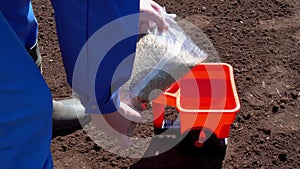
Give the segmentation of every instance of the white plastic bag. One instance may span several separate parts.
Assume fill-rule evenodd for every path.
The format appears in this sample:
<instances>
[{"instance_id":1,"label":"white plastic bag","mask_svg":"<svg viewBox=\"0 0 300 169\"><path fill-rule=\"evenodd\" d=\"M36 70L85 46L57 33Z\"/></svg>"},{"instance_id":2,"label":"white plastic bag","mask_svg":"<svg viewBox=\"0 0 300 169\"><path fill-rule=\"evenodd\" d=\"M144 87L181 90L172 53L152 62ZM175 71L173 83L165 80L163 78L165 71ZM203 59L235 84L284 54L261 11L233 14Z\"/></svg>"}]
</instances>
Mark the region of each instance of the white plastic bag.
<instances>
[{"instance_id":1,"label":"white plastic bag","mask_svg":"<svg viewBox=\"0 0 300 169\"><path fill-rule=\"evenodd\" d=\"M140 98L137 100L141 100L148 102L152 100L160 94L164 90L177 80L186 74L193 67L202 62L207 58L207 54L197 46L187 34L178 24L175 20L176 14L167 14L164 8L162 14L169 26L167 31L159 32L155 23L149 23L150 27L147 34L138 42L135 60L132 74L130 79L121 89L121 99L128 104L134 100L134 98Z\"/></svg>"}]
</instances>

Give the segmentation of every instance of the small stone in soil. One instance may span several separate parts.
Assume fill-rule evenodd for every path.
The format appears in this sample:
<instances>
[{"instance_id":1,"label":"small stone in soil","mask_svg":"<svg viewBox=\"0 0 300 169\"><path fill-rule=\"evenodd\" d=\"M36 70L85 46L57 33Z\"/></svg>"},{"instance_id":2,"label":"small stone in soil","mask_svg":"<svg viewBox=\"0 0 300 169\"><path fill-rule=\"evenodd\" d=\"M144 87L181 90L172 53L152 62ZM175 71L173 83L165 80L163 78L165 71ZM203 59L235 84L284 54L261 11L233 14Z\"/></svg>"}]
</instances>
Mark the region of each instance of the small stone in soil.
<instances>
[{"instance_id":1,"label":"small stone in soil","mask_svg":"<svg viewBox=\"0 0 300 169\"><path fill-rule=\"evenodd\" d=\"M100 151L101 147L97 144L95 143L93 147L94 150L96 151Z\"/></svg>"},{"instance_id":2,"label":"small stone in soil","mask_svg":"<svg viewBox=\"0 0 300 169\"><path fill-rule=\"evenodd\" d=\"M277 164L276 160L273 160L272 163L273 165L277 165Z\"/></svg>"},{"instance_id":3,"label":"small stone in soil","mask_svg":"<svg viewBox=\"0 0 300 169\"><path fill-rule=\"evenodd\" d=\"M271 129L263 128L257 128L258 131L263 131L264 134L270 135L271 133Z\"/></svg>"},{"instance_id":4,"label":"small stone in soil","mask_svg":"<svg viewBox=\"0 0 300 169\"><path fill-rule=\"evenodd\" d=\"M88 136L86 136L86 141L88 142L93 140Z\"/></svg>"},{"instance_id":5,"label":"small stone in soil","mask_svg":"<svg viewBox=\"0 0 300 169\"><path fill-rule=\"evenodd\" d=\"M297 99L298 95L298 92L297 91L293 91L292 93L291 91L291 95L293 99Z\"/></svg>"},{"instance_id":6,"label":"small stone in soil","mask_svg":"<svg viewBox=\"0 0 300 169\"><path fill-rule=\"evenodd\" d=\"M118 166L119 163L116 161L112 161L111 164L113 167Z\"/></svg>"},{"instance_id":7,"label":"small stone in soil","mask_svg":"<svg viewBox=\"0 0 300 169\"><path fill-rule=\"evenodd\" d=\"M106 161L108 161L110 157L106 156L103 156L101 159L101 160Z\"/></svg>"},{"instance_id":8,"label":"small stone in soil","mask_svg":"<svg viewBox=\"0 0 300 169\"><path fill-rule=\"evenodd\" d=\"M272 98L272 94L270 92L266 92L264 93L268 98Z\"/></svg>"},{"instance_id":9,"label":"small stone in soil","mask_svg":"<svg viewBox=\"0 0 300 169\"><path fill-rule=\"evenodd\" d=\"M284 103L281 103L280 106L281 109L285 109L285 107Z\"/></svg>"},{"instance_id":10,"label":"small stone in soil","mask_svg":"<svg viewBox=\"0 0 300 169\"><path fill-rule=\"evenodd\" d=\"M263 130L264 133L268 135L272 134L271 133L271 130L270 129L267 129Z\"/></svg>"},{"instance_id":11,"label":"small stone in soil","mask_svg":"<svg viewBox=\"0 0 300 169\"><path fill-rule=\"evenodd\" d=\"M283 161L287 161L287 154L286 153L282 153L278 155L279 160L285 162Z\"/></svg>"},{"instance_id":12,"label":"small stone in soil","mask_svg":"<svg viewBox=\"0 0 300 169\"><path fill-rule=\"evenodd\" d=\"M249 120L251 116L250 113L245 113L244 112L243 117L245 120Z\"/></svg>"},{"instance_id":13,"label":"small stone in soil","mask_svg":"<svg viewBox=\"0 0 300 169\"><path fill-rule=\"evenodd\" d=\"M272 112L274 113L278 112L279 108L279 106L278 105L274 105L272 108Z\"/></svg>"},{"instance_id":14,"label":"small stone in soil","mask_svg":"<svg viewBox=\"0 0 300 169\"><path fill-rule=\"evenodd\" d=\"M266 141L262 138L260 138L259 141L260 144L262 144Z\"/></svg>"}]
</instances>

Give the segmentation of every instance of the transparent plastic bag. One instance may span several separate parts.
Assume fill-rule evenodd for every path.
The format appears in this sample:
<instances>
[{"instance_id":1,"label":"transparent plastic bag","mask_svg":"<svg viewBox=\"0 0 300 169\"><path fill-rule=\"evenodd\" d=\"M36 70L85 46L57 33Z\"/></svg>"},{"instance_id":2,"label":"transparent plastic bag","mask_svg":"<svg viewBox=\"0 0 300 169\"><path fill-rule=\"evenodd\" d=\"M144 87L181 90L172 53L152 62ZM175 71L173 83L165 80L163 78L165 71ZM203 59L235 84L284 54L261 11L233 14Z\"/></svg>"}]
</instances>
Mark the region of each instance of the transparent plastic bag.
<instances>
[{"instance_id":1,"label":"transparent plastic bag","mask_svg":"<svg viewBox=\"0 0 300 169\"><path fill-rule=\"evenodd\" d=\"M136 107L135 102L149 102L159 95L163 91L177 80L189 72L191 68L204 61L208 57L207 53L200 49L175 20L176 14L167 14L164 8L161 12L169 26L167 31L159 32L155 23L151 22L149 23L150 27L147 34L140 39L137 45L137 49L132 74L130 79L126 84L121 87L121 100Z\"/></svg>"}]
</instances>

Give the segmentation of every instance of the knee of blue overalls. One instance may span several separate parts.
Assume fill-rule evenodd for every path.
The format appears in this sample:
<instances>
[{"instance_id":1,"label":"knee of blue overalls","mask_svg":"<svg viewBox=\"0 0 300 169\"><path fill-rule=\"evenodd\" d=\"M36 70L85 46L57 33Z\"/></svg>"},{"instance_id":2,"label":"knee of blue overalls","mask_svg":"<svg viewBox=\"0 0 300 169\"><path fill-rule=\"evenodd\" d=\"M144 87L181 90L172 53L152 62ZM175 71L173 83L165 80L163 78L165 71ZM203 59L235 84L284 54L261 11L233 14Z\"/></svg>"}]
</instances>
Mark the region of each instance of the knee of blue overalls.
<instances>
[{"instance_id":1,"label":"knee of blue overalls","mask_svg":"<svg viewBox=\"0 0 300 169\"><path fill-rule=\"evenodd\" d=\"M27 52L25 48L24 42L20 39L2 13L0 11L0 26L1 24L0 35L1 38L0 47L1 60L0 65L0 128L0 169L17 169L21 168L42 169L48 169L53 168L51 156L50 146L52 134L52 97L50 91L35 64Z\"/></svg>"},{"instance_id":2,"label":"knee of blue overalls","mask_svg":"<svg viewBox=\"0 0 300 169\"><path fill-rule=\"evenodd\" d=\"M124 0L120 1L110 0L101 1L97 0L89 0L85 1L79 0L62 1L58 0L52 0L52 4L54 8L56 21L56 26L64 64L66 70L68 81L72 87L80 96L82 102L86 108L86 110L90 110L89 106L93 106L94 102L99 105L100 113L108 113L116 111L119 105L118 92L118 88L124 84L129 79L132 69L138 32L139 22L138 12L139 12L139 0ZM111 27L108 31L100 36L96 37L97 40L88 44L85 43L98 31L109 24L116 21L118 22L115 27ZM80 68L80 76L74 75L76 65L78 65L78 57L87 50L85 60L80 60L79 62L84 62ZM115 35L124 38L117 42L107 52L103 49ZM117 76L113 77L118 66L123 62L127 57L127 68L122 70L122 76ZM129 22L119 18L134 14ZM104 55L101 64L99 63L97 68L92 66ZM93 98L91 93L95 93L96 98ZM68 7L71 3L73 7ZM73 81L77 78L79 81ZM94 86L92 83L95 83L95 89ZM95 74L95 76L90 76Z\"/></svg>"}]
</instances>

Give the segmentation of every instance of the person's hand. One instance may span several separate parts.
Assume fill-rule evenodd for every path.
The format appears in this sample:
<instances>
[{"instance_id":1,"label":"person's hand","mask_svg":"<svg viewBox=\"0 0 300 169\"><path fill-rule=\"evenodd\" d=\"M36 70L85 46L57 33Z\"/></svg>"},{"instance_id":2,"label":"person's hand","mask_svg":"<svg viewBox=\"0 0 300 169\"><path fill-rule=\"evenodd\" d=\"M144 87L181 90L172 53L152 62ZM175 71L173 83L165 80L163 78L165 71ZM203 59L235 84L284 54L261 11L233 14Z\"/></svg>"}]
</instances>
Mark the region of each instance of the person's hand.
<instances>
[{"instance_id":1,"label":"person's hand","mask_svg":"<svg viewBox=\"0 0 300 169\"><path fill-rule=\"evenodd\" d=\"M155 2L151 0L140 0L140 24L150 26L148 25L149 21L152 21L157 24L158 29L159 31L163 31L168 29L168 25L161 14L162 8L160 5Z\"/></svg>"},{"instance_id":2,"label":"person's hand","mask_svg":"<svg viewBox=\"0 0 300 169\"><path fill-rule=\"evenodd\" d=\"M119 110L116 112L105 114L92 114L92 122L94 126L107 133L107 134L111 134L117 137L119 140L121 147L129 147L131 144L129 140L129 136L131 135L136 124L141 122L142 118L140 114L133 109L127 105L121 102Z\"/></svg>"}]
</instances>

